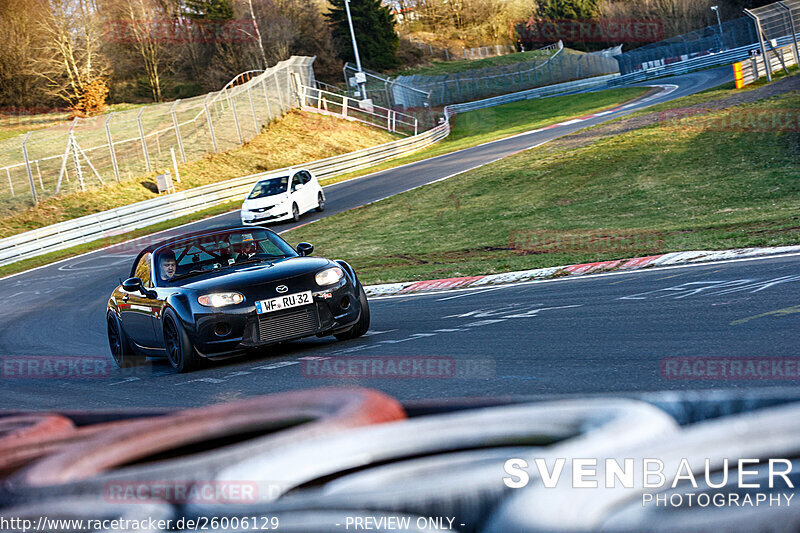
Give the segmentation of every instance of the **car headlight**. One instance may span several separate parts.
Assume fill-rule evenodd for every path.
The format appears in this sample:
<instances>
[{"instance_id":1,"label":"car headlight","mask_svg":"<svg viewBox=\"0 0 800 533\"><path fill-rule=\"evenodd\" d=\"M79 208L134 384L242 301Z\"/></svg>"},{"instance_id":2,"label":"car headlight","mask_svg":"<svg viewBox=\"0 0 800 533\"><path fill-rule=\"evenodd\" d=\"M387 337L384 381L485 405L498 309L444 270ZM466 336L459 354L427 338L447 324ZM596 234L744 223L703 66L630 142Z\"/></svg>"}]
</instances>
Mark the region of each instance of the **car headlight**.
<instances>
[{"instance_id":1,"label":"car headlight","mask_svg":"<svg viewBox=\"0 0 800 533\"><path fill-rule=\"evenodd\" d=\"M201 296L197 299L199 304L208 307L220 307L239 304L244 301L244 296L237 292L226 292L224 293L215 293Z\"/></svg>"},{"instance_id":2,"label":"car headlight","mask_svg":"<svg viewBox=\"0 0 800 533\"><path fill-rule=\"evenodd\" d=\"M340 281L344 277L344 273L342 269L338 267L332 267L319 272L316 274L315 279L316 283L320 286L326 286L334 284Z\"/></svg>"}]
</instances>

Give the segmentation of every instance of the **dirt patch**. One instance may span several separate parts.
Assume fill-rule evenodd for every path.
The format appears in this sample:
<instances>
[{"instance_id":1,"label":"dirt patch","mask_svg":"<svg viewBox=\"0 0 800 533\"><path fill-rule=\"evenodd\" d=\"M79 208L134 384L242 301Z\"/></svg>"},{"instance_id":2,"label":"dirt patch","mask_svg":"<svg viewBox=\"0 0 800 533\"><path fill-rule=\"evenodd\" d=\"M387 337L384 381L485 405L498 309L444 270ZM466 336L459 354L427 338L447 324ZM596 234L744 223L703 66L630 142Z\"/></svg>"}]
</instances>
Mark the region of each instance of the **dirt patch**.
<instances>
[{"instance_id":1,"label":"dirt patch","mask_svg":"<svg viewBox=\"0 0 800 533\"><path fill-rule=\"evenodd\" d=\"M549 143L548 150L553 151L578 148L589 145L602 138L617 135L659 123L663 120L663 112L653 112L648 114L632 117L578 132ZM778 96L786 93L800 90L800 75L785 78L759 88L683 108L688 113L695 112L700 113L713 111L750 103Z\"/></svg>"}]
</instances>

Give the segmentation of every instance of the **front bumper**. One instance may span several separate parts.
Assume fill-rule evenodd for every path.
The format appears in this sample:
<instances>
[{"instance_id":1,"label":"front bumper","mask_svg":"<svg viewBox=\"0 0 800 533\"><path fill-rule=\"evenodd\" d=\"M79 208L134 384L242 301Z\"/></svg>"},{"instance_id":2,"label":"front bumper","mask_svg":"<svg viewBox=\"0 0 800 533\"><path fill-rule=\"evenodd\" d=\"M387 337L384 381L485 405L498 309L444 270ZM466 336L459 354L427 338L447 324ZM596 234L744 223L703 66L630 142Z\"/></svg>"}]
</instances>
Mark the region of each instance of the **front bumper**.
<instances>
[{"instance_id":1,"label":"front bumper","mask_svg":"<svg viewBox=\"0 0 800 533\"><path fill-rule=\"evenodd\" d=\"M292 218L291 212L279 205L278 207L270 211L261 213L257 213L250 211L245 211L241 212L240 217L243 225L254 225L261 224L265 222L272 222L286 220Z\"/></svg>"},{"instance_id":2,"label":"front bumper","mask_svg":"<svg viewBox=\"0 0 800 533\"><path fill-rule=\"evenodd\" d=\"M340 286L325 290L319 290L313 293L313 304L280 311L261 314L256 314L254 301L246 302L239 307L232 307L219 312L205 313L195 316L195 325L194 344L200 355L210 358L223 357L249 349L312 336L324 336L351 326L356 323L360 315L360 302L352 284L348 282Z\"/></svg>"}]
</instances>

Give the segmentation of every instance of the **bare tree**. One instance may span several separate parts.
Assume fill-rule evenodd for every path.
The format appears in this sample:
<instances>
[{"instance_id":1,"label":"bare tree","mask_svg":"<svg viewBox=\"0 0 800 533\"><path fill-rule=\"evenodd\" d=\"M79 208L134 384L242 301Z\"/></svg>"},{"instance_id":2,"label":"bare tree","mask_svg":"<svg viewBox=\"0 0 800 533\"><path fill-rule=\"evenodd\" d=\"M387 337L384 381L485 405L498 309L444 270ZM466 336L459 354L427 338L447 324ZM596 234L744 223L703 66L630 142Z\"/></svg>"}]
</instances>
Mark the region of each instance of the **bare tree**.
<instances>
[{"instance_id":1,"label":"bare tree","mask_svg":"<svg viewBox=\"0 0 800 533\"><path fill-rule=\"evenodd\" d=\"M670 37L698 29L716 21L711 10L712 0L640 0L636 2L621 0L605 0L600 7L604 16L611 18L630 18L653 19L661 22L665 37Z\"/></svg>"},{"instance_id":2,"label":"bare tree","mask_svg":"<svg viewBox=\"0 0 800 533\"><path fill-rule=\"evenodd\" d=\"M143 66L154 102L159 102L163 101L162 86L163 65L166 53L165 46L165 37L169 34L173 21L162 5L155 0L126 0L124 4L124 25L126 33L130 35L130 41Z\"/></svg>"},{"instance_id":3,"label":"bare tree","mask_svg":"<svg viewBox=\"0 0 800 533\"><path fill-rule=\"evenodd\" d=\"M40 37L36 29L36 21L39 15L37 4L31 5L26 0L0 0L0 35L13 36L13 38L0 39L0 106L30 106L50 103L41 89L43 80L35 74L33 64L36 53L40 46Z\"/></svg>"},{"instance_id":4,"label":"bare tree","mask_svg":"<svg viewBox=\"0 0 800 533\"><path fill-rule=\"evenodd\" d=\"M259 47L260 53L263 63L263 68L267 69L267 60L260 31L258 21L254 13L253 4L252 0L248 0L249 11L254 27L255 37L257 41Z\"/></svg>"},{"instance_id":5,"label":"bare tree","mask_svg":"<svg viewBox=\"0 0 800 533\"><path fill-rule=\"evenodd\" d=\"M42 10L42 16L37 27L43 38L40 51L34 59L33 66L37 74L45 80L49 93L73 107L79 104L88 86L106 77L109 72L107 62L101 52L103 29L96 5L93 0L39 0Z\"/></svg>"}]
</instances>

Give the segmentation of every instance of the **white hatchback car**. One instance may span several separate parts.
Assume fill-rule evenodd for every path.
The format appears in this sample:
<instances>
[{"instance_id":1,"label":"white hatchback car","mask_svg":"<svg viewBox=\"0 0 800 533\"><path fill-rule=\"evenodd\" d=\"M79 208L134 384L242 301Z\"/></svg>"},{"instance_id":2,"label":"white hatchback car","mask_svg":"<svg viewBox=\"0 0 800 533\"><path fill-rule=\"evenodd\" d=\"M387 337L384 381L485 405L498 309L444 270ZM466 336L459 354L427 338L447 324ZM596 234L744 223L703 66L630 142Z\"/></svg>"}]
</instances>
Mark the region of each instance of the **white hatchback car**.
<instances>
[{"instance_id":1,"label":"white hatchback car","mask_svg":"<svg viewBox=\"0 0 800 533\"><path fill-rule=\"evenodd\" d=\"M241 219L243 224L257 224L289 220L299 221L301 215L312 210L323 211L325 204L325 198L324 193L317 179L310 171L301 169L276 173L264 177L256 183L252 190L246 196L241 209Z\"/></svg>"}]
</instances>

